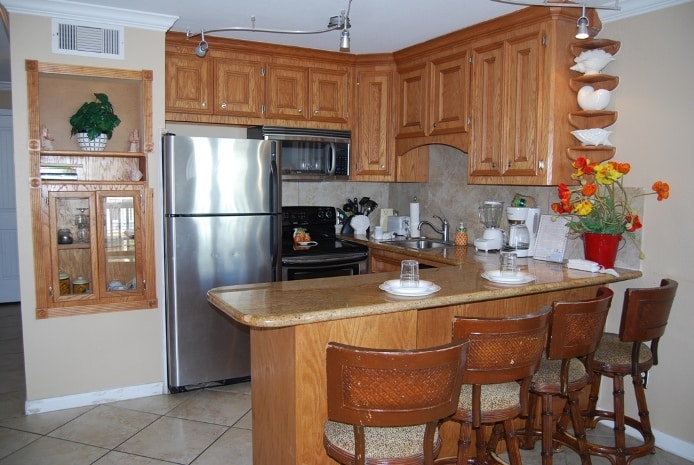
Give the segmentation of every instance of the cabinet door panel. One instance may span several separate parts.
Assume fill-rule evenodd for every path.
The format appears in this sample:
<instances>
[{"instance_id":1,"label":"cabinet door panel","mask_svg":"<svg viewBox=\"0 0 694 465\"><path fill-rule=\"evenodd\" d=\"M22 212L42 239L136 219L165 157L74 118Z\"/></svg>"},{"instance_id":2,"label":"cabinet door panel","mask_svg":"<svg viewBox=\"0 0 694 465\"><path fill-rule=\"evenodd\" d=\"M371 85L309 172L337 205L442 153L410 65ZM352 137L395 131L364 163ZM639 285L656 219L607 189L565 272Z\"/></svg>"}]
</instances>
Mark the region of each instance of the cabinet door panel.
<instances>
[{"instance_id":1,"label":"cabinet door panel","mask_svg":"<svg viewBox=\"0 0 694 465\"><path fill-rule=\"evenodd\" d=\"M413 137L426 135L425 130L427 124L425 111L427 91L426 86L426 62L415 68L398 72L399 78L399 94L398 131L398 136L402 136Z\"/></svg>"},{"instance_id":2,"label":"cabinet door panel","mask_svg":"<svg viewBox=\"0 0 694 465\"><path fill-rule=\"evenodd\" d=\"M94 291L99 287L99 278L96 263L97 248L98 241L92 233L95 222L91 219L95 211L94 194L87 192L49 192L47 202L49 206L50 224L49 230L54 233L50 240L50 249L52 265L52 273L44 278L50 280L49 287L49 293L54 305L65 305L86 304L99 298L99 293ZM87 221L80 226L86 226L87 235L82 238L78 231L76 216L81 213L87 214ZM57 230L63 230L69 232L69 239Z\"/></svg>"},{"instance_id":3,"label":"cabinet door panel","mask_svg":"<svg viewBox=\"0 0 694 465\"><path fill-rule=\"evenodd\" d=\"M200 60L197 56L189 56L174 54L166 54L166 111L183 111L194 113L212 114L212 108L210 104L210 86L212 75L212 60Z\"/></svg>"},{"instance_id":4,"label":"cabinet door panel","mask_svg":"<svg viewBox=\"0 0 694 465\"><path fill-rule=\"evenodd\" d=\"M348 122L349 74L346 69L344 70L310 70L312 112L310 119L317 121L324 121L344 123Z\"/></svg>"},{"instance_id":5,"label":"cabinet door panel","mask_svg":"<svg viewBox=\"0 0 694 465\"><path fill-rule=\"evenodd\" d=\"M506 133L509 137L507 149L503 151L504 161L503 172L505 176L535 176L540 156L539 152L541 145L542 111L540 107L543 78L540 74L542 67L541 38L540 34L536 33L508 42L507 67L508 90L507 95L508 102L506 114L508 129Z\"/></svg>"},{"instance_id":6,"label":"cabinet door panel","mask_svg":"<svg viewBox=\"0 0 694 465\"><path fill-rule=\"evenodd\" d=\"M467 51L456 55L432 62L432 74L431 119L429 134L433 135L457 132L466 132L468 124L468 100L470 81L470 65Z\"/></svg>"},{"instance_id":7,"label":"cabinet door panel","mask_svg":"<svg viewBox=\"0 0 694 465\"><path fill-rule=\"evenodd\" d=\"M142 294L143 289L142 256L141 193L136 191L112 191L97 193L101 221L99 223L99 237L104 249L100 257L100 268L103 274L100 292L106 295L117 295Z\"/></svg>"},{"instance_id":8,"label":"cabinet door panel","mask_svg":"<svg viewBox=\"0 0 694 465\"><path fill-rule=\"evenodd\" d=\"M267 100L267 118L290 119L296 119L303 120L307 119L307 104L308 68L304 67L295 67L276 65L268 66L267 76L268 80Z\"/></svg>"},{"instance_id":9,"label":"cabinet door panel","mask_svg":"<svg viewBox=\"0 0 694 465\"><path fill-rule=\"evenodd\" d=\"M355 162L354 174L358 181L360 176L366 176L365 180L390 180L394 174L392 158L392 140L390 126L392 78L392 72L363 72L358 74L357 99L357 108L359 112L357 120L356 141L355 148L353 153ZM368 178L375 175L376 179Z\"/></svg>"},{"instance_id":10,"label":"cabinet door panel","mask_svg":"<svg viewBox=\"0 0 694 465\"><path fill-rule=\"evenodd\" d=\"M215 114L232 114L236 116L241 116L262 118L262 99L263 93L261 75L262 63L253 61L225 60L215 59L216 72L215 91L215 102L216 106L214 110Z\"/></svg>"},{"instance_id":11,"label":"cabinet door panel","mask_svg":"<svg viewBox=\"0 0 694 465\"><path fill-rule=\"evenodd\" d=\"M503 145L504 129L502 122L503 94L503 43L496 43L489 46L476 49L472 52L473 58L471 108L473 113L471 138L469 158L469 175L496 176L501 175L501 154Z\"/></svg>"}]
</instances>

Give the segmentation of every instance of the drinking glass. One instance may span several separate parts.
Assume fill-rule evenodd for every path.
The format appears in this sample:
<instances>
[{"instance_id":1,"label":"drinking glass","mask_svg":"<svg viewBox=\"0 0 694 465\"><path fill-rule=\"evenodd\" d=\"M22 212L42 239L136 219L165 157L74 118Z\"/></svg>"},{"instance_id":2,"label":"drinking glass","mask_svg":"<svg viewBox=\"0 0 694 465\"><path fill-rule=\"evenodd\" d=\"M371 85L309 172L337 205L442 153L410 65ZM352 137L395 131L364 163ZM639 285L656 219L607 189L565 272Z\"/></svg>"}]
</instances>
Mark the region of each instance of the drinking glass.
<instances>
[{"instance_id":1,"label":"drinking glass","mask_svg":"<svg viewBox=\"0 0 694 465\"><path fill-rule=\"evenodd\" d=\"M506 252L502 251L500 254L500 275L505 276L515 275L518 269L517 260L517 254L514 252Z\"/></svg>"},{"instance_id":2,"label":"drinking glass","mask_svg":"<svg viewBox=\"0 0 694 465\"><path fill-rule=\"evenodd\" d=\"M419 287L419 265L417 260L403 260L401 263L401 268L400 283L401 287Z\"/></svg>"}]
</instances>

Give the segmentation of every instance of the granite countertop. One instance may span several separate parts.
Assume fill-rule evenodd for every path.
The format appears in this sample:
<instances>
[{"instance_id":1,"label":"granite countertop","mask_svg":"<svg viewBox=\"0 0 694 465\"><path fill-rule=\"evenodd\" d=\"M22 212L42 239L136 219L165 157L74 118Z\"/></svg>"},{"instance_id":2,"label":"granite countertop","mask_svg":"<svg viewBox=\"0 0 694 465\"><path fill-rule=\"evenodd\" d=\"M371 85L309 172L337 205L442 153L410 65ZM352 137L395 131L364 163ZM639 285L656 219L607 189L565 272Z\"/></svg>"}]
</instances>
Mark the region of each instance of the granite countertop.
<instances>
[{"instance_id":1,"label":"granite countertop","mask_svg":"<svg viewBox=\"0 0 694 465\"><path fill-rule=\"evenodd\" d=\"M561 264L521 258L521 270L535 276L535 281L521 285L504 285L491 282L480 276L484 271L498 269L498 254L477 253L471 247L456 265L420 270L420 279L430 281L441 287L438 292L424 297L400 297L389 294L379 289L379 285L387 280L399 278L399 272L378 273L355 276L241 285L215 288L208 291L208 301L235 320L248 326L260 328L284 327L326 321L411 310L470 303L497 299L501 299L634 279L642 276L639 270L617 269L619 278L608 274L591 273L566 268ZM405 251L400 248L388 246L389 250ZM426 253L430 257L432 252L419 252L412 249L413 253ZM375 247L384 247L375 243L369 245Z\"/></svg>"}]
</instances>

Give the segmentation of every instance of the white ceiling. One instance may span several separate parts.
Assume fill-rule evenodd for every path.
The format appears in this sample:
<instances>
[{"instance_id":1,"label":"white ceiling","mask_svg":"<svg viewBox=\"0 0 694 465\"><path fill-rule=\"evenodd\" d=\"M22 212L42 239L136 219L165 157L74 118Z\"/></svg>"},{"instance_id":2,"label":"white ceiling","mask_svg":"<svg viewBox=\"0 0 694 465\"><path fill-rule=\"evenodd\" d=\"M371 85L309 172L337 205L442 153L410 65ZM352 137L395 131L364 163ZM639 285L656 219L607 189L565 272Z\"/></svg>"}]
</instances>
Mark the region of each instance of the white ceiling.
<instances>
[{"instance_id":1,"label":"white ceiling","mask_svg":"<svg viewBox=\"0 0 694 465\"><path fill-rule=\"evenodd\" d=\"M326 27L330 17L338 15L347 8L349 0L99 0L0 0L10 13L10 21L13 13L34 14L118 25L197 33L201 30L233 26L251 26L251 16L255 16L257 28L300 30L313 30ZM350 12L351 52L357 54L390 52L496 17L518 10L520 6L489 0L353 0ZM296 35L250 32L213 33L220 36L336 51L339 45L339 32L333 31L322 34ZM603 22L693 0L620 0L621 11L599 10ZM3 72L5 66L0 62L0 81L4 81ZM585 0L594 3L609 0Z\"/></svg>"}]
</instances>

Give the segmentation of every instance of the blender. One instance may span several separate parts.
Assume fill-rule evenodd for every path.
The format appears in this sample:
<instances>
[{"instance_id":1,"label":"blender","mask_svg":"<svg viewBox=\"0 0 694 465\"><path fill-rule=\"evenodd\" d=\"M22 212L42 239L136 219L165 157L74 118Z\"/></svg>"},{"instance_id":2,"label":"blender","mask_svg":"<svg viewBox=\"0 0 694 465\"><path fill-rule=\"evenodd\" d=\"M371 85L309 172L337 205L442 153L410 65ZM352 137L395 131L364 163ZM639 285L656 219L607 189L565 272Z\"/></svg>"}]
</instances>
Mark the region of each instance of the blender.
<instances>
[{"instance_id":1,"label":"blender","mask_svg":"<svg viewBox=\"0 0 694 465\"><path fill-rule=\"evenodd\" d=\"M540 208L514 207L507 207L506 212L509 229L503 250L516 252L518 257L532 257L534 253L534 245L537 234L537 229L539 225L540 212Z\"/></svg>"},{"instance_id":2,"label":"blender","mask_svg":"<svg viewBox=\"0 0 694 465\"><path fill-rule=\"evenodd\" d=\"M480 220L485 227L482 237L474 240L474 245L477 251L481 250L488 252L491 250L498 250L502 249L504 240L504 232L499 227L503 212L504 203L500 201L487 200L489 201L483 201L482 205L478 208L478 212Z\"/></svg>"}]
</instances>

